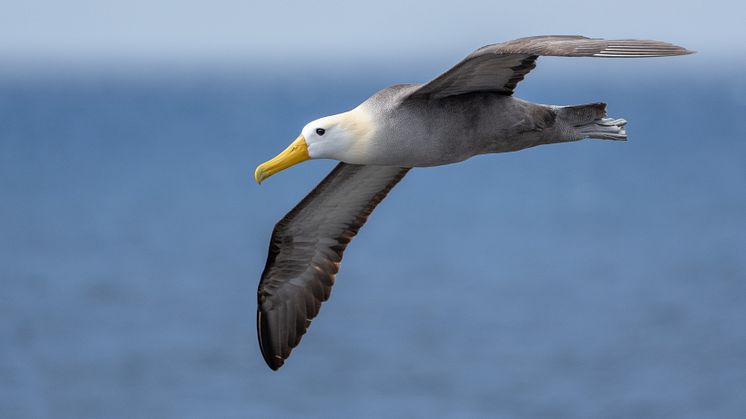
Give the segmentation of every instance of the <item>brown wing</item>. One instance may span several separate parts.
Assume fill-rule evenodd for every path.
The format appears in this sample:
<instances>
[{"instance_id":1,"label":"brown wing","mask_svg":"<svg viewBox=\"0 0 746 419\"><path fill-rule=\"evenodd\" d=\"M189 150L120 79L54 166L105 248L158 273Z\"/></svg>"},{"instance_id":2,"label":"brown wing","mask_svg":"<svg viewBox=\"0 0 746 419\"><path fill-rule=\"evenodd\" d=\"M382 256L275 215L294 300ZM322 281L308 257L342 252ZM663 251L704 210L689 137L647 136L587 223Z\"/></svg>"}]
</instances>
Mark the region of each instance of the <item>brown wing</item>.
<instances>
[{"instance_id":1,"label":"brown wing","mask_svg":"<svg viewBox=\"0 0 746 419\"><path fill-rule=\"evenodd\" d=\"M352 165L340 162L327 177L276 225L271 238L268 259L258 289L257 332L262 355L270 368L276 370L281 367L308 328L312 319L318 314L322 302L328 299L346 246L357 233L375 207L410 169L395 167Z\"/></svg>"},{"instance_id":2,"label":"brown wing","mask_svg":"<svg viewBox=\"0 0 746 419\"><path fill-rule=\"evenodd\" d=\"M536 59L540 56L595 57L657 57L689 54L693 52L669 43L646 40L614 40L592 39L579 36L535 36L486 46L478 49L440 76L424 85L410 96L428 96L434 98L439 98L478 91L493 92L511 95L516 86L535 66Z\"/></svg>"}]
</instances>

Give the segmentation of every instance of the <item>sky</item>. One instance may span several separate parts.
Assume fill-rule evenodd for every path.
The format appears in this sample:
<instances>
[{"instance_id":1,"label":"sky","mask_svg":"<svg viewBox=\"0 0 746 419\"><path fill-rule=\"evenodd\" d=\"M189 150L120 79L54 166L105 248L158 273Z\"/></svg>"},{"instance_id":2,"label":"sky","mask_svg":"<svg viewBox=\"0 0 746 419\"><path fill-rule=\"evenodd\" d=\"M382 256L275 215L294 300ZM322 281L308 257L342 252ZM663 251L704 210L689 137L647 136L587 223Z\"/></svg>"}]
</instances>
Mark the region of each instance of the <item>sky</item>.
<instances>
[{"instance_id":1,"label":"sky","mask_svg":"<svg viewBox=\"0 0 746 419\"><path fill-rule=\"evenodd\" d=\"M593 37L615 38L643 38L664 40L716 56L744 56L746 51L746 6L736 0L696 1L655 1L645 0L607 1L564 0L560 2L468 0L451 3L424 1L380 0L368 2L336 1L250 1L228 0L199 1L191 0L69 0L65 1L35 0L14 1L2 0L0 19L0 53L7 65L79 67L132 64L168 65L175 62L221 66L241 62L266 70L279 65L321 69L357 62L370 63L404 58L415 52L421 56L460 58L478 46L524 36L543 34L580 34Z\"/></svg>"}]
</instances>

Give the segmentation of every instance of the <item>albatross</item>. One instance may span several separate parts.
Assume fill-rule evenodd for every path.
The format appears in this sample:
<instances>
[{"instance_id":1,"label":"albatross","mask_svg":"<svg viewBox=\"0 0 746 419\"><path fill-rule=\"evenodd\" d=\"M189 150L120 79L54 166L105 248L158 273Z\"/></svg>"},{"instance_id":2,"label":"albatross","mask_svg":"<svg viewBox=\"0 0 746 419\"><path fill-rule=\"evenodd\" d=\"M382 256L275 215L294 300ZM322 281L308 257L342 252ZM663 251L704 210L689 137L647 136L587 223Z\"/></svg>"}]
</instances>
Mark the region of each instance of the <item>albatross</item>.
<instances>
[{"instance_id":1,"label":"albatross","mask_svg":"<svg viewBox=\"0 0 746 419\"><path fill-rule=\"evenodd\" d=\"M270 240L268 257L258 288L257 331L262 356L272 371L280 368L304 335L323 302L328 299L345 249L374 209L411 168L452 164L480 154L517 151L538 145L576 141L581 139L626 140L625 119L606 117L606 103L565 106L536 104L513 97L514 88L533 69L539 56L628 58L673 56L691 54L689 50L669 43L649 40L615 40L593 39L580 36L537 36L488 45L478 49L441 75L426 84L397 84L377 92L352 110L314 120L304 126L299 136L280 154L255 168L255 180L259 183L276 173L308 159L332 159L340 162L307 196L276 224Z\"/></svg>"}]
</instances>

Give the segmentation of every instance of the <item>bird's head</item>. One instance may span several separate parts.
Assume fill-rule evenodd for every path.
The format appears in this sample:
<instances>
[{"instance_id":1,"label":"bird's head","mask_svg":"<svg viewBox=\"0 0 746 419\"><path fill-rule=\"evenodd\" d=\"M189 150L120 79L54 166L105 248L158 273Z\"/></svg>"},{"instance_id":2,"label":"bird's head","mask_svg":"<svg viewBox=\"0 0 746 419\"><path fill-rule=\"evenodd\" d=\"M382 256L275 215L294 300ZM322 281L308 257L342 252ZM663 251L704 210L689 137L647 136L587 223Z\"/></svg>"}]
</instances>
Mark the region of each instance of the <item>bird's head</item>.
<instances>
[{"instance_id":1,"label":"bird's head","mask_svg":"<svg viewBox=\"0 0 746 419\"><path fill-rule=\"evenodd\" d=\"M303 161L310 159L332 159L352 163L359 162L366 144L372 133L371 125L366 113L359 108L350 111L317 119L305 125L299 136L282 152L272 159L258 166L255 171L255 181L259 183L276 173Z\"/></svg>"}]
</instances>

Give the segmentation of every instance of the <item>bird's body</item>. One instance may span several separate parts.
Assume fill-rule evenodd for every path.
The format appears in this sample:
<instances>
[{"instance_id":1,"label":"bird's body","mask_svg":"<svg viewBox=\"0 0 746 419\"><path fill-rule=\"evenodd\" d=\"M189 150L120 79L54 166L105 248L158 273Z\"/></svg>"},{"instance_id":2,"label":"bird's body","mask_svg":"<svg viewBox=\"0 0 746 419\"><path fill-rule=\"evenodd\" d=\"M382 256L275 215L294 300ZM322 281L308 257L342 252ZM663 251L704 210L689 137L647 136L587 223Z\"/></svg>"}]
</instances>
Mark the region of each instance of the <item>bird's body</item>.
<instances>
[{"instance_id":1,"label":"bird's body","mask_svg":"<svg viewBox=\"0 0 746 419\"><path fill-rule=\"evenodd\" d=\"M346 163L386 166L413 167L425 167L456 163L480 154L514 151L538 145L583 139L585 134L578 132L575 126L603 118L601 106L589 105L588 114L573 119L564 111L564 107L535 104L514 97L492 92L476 92L442 98L408 97L409 93L422 85L395 85L376 93L351 112L365 114L365 120L381 121L370 135L363 146L347 157Z\"/></svg>"},{"instance_id":2,"label":"bird's body","mask_svg":"<svg viewBox=\"0 0 746 419\"><path fill-rule=\"evenodd\" d=\"M571 106L554 106L531 103L512 97L514 87L534 68L537 58L542 55L577 57L655 57L690 54L685 48L658 41L593 39L577 36L538 36L490 45L478 49L452 68L428 83L395 85L381 90L350 111L318 119L306 125L297 139L282 153L257 167L254 178L259 182L288 167L310 158L334 159L341 162L325 179L275 226L270 242L269 253L258 291L257 329L262 356L273 370L281 367L329 296L345 249L372 211L411 168L435 166L459 162L480 154L515 151L543 144L574 141L586 138L626 140L625 119L606 118L606 105L602 103Z\"/></svg>"}]
</instances>

